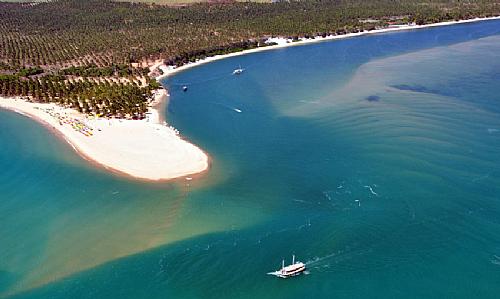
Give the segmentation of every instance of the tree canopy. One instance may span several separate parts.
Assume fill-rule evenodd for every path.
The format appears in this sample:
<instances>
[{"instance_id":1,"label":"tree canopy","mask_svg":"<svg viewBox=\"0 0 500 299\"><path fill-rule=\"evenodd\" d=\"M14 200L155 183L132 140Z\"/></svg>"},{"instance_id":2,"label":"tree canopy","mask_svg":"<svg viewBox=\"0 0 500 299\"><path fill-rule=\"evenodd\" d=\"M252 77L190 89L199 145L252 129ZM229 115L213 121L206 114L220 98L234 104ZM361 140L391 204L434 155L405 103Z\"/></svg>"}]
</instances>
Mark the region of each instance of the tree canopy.
<instances>
[{"instance_id":1,"label":"tree canopy","mask_svg":"<svg viewBox=\"0 0 500 299\"><path fill-rule=\"evenodd\" d=\"M500 2L493 0L422 0L324 0L282 1L275 3L202 3L184 6L170 7L151 4L118 2L107 0L58 0L43 3L0 3L0 93L4 95L24 95L34 100L69 103L77 109L81 108L86 112L98 110L95 105L104 107L113 115L134 114L150 94L153 86L158 86L147 75L147 66L160 59L169 64L179 65L199 58L261 46L263 37L282 36L291 38L321 36L368 30L393 24L403 24L414 22L418 24L500 15ZM93 98L97 102L90 110L84 108ZM130 96L129 104L118 103L128 101L118 96ZM139 104L135 98L142 98Z\"/></svg>"}]
</instances>

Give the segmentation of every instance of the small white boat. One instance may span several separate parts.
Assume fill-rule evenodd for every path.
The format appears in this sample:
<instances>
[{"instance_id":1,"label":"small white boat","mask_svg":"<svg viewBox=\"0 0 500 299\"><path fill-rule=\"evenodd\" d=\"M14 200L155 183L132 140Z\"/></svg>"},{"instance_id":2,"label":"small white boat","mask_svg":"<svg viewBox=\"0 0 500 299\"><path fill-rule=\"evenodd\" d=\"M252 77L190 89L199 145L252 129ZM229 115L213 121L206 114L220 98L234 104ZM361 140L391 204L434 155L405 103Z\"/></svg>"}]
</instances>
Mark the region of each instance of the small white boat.
<instances>
[{"instance_id":1,"label":"small white boat","mask_svg":"<svg viewBox=\"0 0 500 299\"><path fill-rule=\"evenodd\" d=\"M182 89L185 93L188 89L188 87L187 86L183 86Z\"/></svg>"},{"instance_id":2,"label":"small white boat","mask_svg":"<svg viewBox=\"0 0 500 299\"><path fill-rule=\"evenodd\" d=\"M244 69L240 67L242 66L240 64L239 68L238 68L233 71L233 75L238 75L242 73L243 73Z\"/></svg>"},{"instance_id":3,"label":"small white boat","mask_svg":"<svg viewBox=\"0 0 500 299\"><path fill-rule=\"evenodd\" d=\"M274 272L270 272L266 274L277 276L281 278L286 278L298 275L305 271L306 270L306 266L304 263L300 262L295 262L295 255L293 255L293 257L292 264L287 266L284 265L284 259L282 262L282 267L281 269Z\"/></svg>"}]
</instances>

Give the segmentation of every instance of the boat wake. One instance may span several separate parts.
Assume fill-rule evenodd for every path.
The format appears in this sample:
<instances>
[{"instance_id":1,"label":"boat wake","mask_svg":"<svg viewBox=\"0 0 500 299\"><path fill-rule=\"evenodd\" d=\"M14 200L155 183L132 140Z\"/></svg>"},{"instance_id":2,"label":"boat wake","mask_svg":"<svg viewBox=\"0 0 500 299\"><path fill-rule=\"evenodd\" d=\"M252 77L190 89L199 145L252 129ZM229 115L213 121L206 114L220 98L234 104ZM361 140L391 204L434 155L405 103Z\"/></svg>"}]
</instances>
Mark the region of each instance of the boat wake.
<instances>
[{"instance_id":1,"label":"boat wake","mask_svg":"<svg viewBox=\"0 0 500 299\"><path fill-rule=\"evenodd\" d=\"M494 255L493 256L493 260L492 258L491 263L496 265L500 266L500 256Z\"/></svg>"},{"instance_id":2,"label":"boat wake","mask_svg":"<svg viewBox=\"0 0 500 299\"><path fill-rule=\"evenodd\" d=\"M232 111L238 113L242 113L243 111L241 109L234 107L228 105L220 102L212 102L213 105L219 106Z\"/></svg>"},{"instance_id":3,"label":"boat wake","mask_svg":"<svg viewBox=\"0 0 500 299\"><path fill-rule=\"evenodd\" d=\"M322 257L316 257L313 259L305 262L306 265L308 266L312 266L317 265L324 261L334 257L340 254L338 253L340 252L337 252L333 253L326 255Z\"/></svg>"},{"instance_id":4,"label":"boat wake","mask_svg":"<svg viewBox=\"0 0 500 299\"><path fill-rule=\"evenodd\" d=\"M372 186L366 185L364 187L369 189L371 193L372 194L378 197L379 196L378 193L377 193L373 190ZM375 184L374 186L376 187Z\"/></svg>"}]
</instances>

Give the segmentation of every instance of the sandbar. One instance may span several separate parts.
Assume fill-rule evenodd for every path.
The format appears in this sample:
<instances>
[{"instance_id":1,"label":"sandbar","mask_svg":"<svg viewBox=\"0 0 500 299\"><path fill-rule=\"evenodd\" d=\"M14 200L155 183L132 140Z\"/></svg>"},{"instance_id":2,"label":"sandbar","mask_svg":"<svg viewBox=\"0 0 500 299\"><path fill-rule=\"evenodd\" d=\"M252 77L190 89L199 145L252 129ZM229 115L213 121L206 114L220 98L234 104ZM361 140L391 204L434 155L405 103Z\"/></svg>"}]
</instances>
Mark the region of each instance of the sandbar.
<instances>
[{"instance_id":1,"label":"sandbar","mask_svg":"<svg viewBox=\"0 0 500 299\"><path fill-rule=\"evenodd\" d=\"M0 97L0 108L11 110L39 121L60 133L69 144L82 156L112 171L131 176L138 179L157 181L168 180L188 176L206 171L209 166L208 156L198 147L182 138L176 129L162 122L158 111L150 107L146 119L138 120L93 117L82 114L72 109L63 107L53 103L33 103L20 98L14 98ZM166 97L166 90L160 88L155 95L156 103Z\"/></svg>"}]
</instances>

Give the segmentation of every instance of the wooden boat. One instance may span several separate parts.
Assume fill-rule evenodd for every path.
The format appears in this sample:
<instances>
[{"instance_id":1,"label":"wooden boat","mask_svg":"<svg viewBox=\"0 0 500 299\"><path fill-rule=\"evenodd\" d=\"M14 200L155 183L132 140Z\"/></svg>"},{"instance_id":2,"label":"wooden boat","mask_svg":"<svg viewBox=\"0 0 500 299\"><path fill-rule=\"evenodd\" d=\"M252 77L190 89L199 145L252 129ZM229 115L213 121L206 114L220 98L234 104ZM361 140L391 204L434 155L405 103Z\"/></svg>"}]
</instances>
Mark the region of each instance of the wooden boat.
<instances>
[{"instance_id":1,"label":"wooden boat","mask_svg":"<svg viewBox=\"0 0 500 299\"><path fill-rule=\"evenodd\" d=\"M306 270L306 266L304 263L300 262L295 262L295 255L293 255L293 257L292 264L287 266L284 265L284 259L282 262L282 268L276 271L267 273L270 275L273 275L282 278L287 278L298 275L305 271Z\"/></svg>"}]
</instances>

